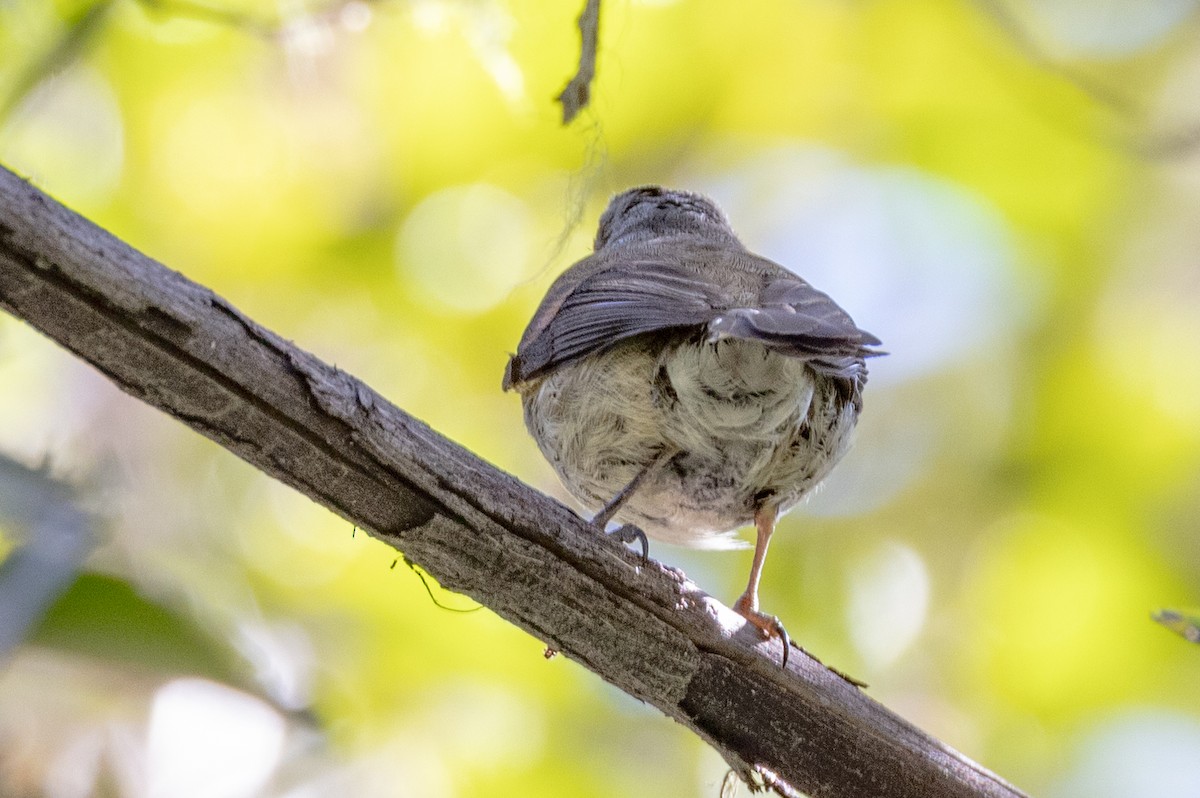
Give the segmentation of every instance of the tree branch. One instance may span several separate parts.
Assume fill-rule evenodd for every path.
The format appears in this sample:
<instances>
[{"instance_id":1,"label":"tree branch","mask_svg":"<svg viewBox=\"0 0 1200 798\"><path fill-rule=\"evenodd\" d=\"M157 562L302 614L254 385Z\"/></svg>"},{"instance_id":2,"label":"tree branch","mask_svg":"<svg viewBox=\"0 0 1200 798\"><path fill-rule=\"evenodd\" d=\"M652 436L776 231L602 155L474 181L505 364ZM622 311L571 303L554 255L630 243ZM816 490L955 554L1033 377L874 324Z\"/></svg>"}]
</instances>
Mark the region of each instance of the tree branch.
<instances>
[{"instance_id":1,"label":"tree branch","mask_svg":"<svg viewBox=\"0 0 1200 798\"><path fill-rule=\"evenodd\" d=\"M805 653L793 650L788 670L781 669L779 643L767 644L733 612L699 590L679 572L639 558L601 537L565 507L499 471L395 407L362 383L258 325L221 297L154 262L0 167L0 304L106 374L122 389L164 411L394 547L450 589L463 592L623 690L661 710L714 746L742 778L788 796L799 789L814 797L1017 798L1022 793L893 714Z\"/></svg>"}]
</instances>

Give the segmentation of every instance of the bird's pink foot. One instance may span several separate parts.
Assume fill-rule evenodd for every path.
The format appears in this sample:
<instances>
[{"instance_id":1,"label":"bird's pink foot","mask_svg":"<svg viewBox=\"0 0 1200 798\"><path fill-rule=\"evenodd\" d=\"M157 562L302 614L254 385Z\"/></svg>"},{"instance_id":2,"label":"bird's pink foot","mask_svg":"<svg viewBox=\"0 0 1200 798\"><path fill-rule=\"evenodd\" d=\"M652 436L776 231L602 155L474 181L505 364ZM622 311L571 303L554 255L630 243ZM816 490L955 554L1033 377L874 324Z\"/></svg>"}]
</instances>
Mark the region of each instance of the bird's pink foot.
<instances>
[{"instance_id":1,"label":"bird's pink foot","mask_svg":"<svg viewBox=\"0 0 1200 798\"><path fill-rule=\"evenodd\" d=\"M782 667L786 669L788 662L791 643L791 639L782 623L778 617L763 613L757 609L757 597L745 592L733 605L733 609L745 618L749 623L757 628L765 639L778 637L783 645Z\"/></svg>"}]
</instances>

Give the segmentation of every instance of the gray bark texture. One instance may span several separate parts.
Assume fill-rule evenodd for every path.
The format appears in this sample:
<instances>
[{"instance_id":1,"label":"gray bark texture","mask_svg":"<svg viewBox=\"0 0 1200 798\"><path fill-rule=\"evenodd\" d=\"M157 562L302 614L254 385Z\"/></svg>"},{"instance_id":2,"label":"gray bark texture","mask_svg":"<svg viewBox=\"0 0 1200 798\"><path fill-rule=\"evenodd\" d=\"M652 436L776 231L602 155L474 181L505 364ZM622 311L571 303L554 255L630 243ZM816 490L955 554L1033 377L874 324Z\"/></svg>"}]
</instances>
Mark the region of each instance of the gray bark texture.
<instances>
[{"instance_id":1,"label":"gray bark texture","mask_svg":"<svg viewBox=\"0 0 1200 798\"><path fill-rule=\"evenodd\" d=\"M704 739L749 783L787 795L807 794L816 798L1015 798L1023 793L895 715L801 650L792 650L788 669L781 668L781 644L762 642L756 630L674 570L641 558L597 534L569 509L497 469L400 410L367 386L254 322L215 293L160 265L0 167L0 305L94 366L128 393L160 409L387 543L452 590L464 593L632 696L652 705Z\"/></svg>"}]
</instances>

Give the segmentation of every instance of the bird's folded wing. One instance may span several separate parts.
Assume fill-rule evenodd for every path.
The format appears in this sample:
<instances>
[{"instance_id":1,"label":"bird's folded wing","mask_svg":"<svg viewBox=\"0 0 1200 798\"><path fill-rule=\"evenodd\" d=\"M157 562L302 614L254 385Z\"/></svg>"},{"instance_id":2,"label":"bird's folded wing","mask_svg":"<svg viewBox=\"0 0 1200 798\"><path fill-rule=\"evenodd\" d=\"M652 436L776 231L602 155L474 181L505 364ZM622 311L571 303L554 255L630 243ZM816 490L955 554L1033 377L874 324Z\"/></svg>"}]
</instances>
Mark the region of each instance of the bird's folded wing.
<instances>
[{"instance_id":1,"label":"bird's folded wing","mask_svg":"<svg viewBox=\"0 0 1200 798\"><path fill-rule=\"evenodd\" d=\"M754 306L732 308L714 318L708 325L713 337L731 337L759 340L782 352L801 357L844 356L862 357L877 354L867 348L881 344L878 339L857 327L849 315L829 297L797 277L786 276L774 279L766 285Z\"/></svg>"},{"instance_id":2,"label":"bird's folded wing","mask_svg":"<svg viewBox=\"0 0 1200 798\"><path fill-rule=\"evenodd\" d=\"M858 329L848 315L827 296L797 277L781 276L765 283L756 296L738 296L704 276L703 272L668 260L632 259L593 272L564 294L555 297L553 290L535 316L517 354L511 359L505 377L505 387L537 376L558 365L604 349L633 336L660 331L690 328L706 332L713 338L731 337L758 340L786 354L807 359L838 376L857 376L852 365L873 352L865 348L879 343L873 336Z\"/></svg>"},{"instance_id":3,"label":"bird's folded wing","mask_svg":"<svg viewBox=\"0 0 1200 798\"><path fill-rule=\"evenodd\" d=\"M517 353L510 362L505 384L531 379L558 365L606 348L629 337L651 332L706 325L730 300L716 286L667 262L648 260L630 260L595 272L580 282L564 297L553 300L553 290L537 312Z\"/></svg>"}]
</instances>

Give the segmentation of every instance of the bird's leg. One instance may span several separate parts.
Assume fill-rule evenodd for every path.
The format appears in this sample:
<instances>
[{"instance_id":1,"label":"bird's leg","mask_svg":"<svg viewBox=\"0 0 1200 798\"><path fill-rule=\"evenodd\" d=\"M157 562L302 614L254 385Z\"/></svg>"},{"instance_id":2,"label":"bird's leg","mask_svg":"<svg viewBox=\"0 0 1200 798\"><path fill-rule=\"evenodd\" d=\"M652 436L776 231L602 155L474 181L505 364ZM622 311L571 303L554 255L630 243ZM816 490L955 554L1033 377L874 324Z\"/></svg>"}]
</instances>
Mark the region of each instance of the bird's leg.
<instances>
[{"instance_id":1,"label":"bird's leg","mask_svg":"<svg viewBox=\"0 0 1200 798\"><path fill-rule=\"evenodd\" d=\"M778 636L783 644L783 667L786 669L791 641L783 625L777 617L760 612L758 608L758 587L770 540L777 518L777 509L772 506L761 506L755 512L755 523L757 532L755 550L747 588L734 604L733 609L744 617L767 638Z\"/></svg>"},{"instance_id":2,"label":"bird's leg","mask_svg":"<svg viewBox=\"0 0 1200 798\"><path fill-rule=\"evenodd\" d=\"M593 517L591 523L604 533L608 523L641 485L671 459L678 452L674 449L664 448L645 466L599 511ZM624 524L610 534L621 543L640 542L643 560L648 559L648 541L644 532L633 524Z\"/></svg>"}]
</instances>

